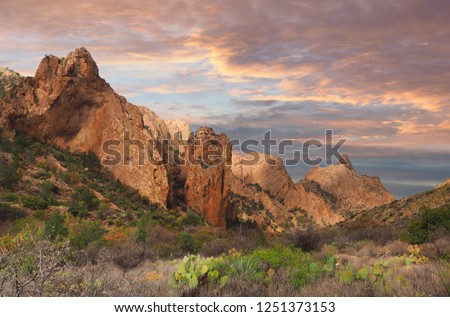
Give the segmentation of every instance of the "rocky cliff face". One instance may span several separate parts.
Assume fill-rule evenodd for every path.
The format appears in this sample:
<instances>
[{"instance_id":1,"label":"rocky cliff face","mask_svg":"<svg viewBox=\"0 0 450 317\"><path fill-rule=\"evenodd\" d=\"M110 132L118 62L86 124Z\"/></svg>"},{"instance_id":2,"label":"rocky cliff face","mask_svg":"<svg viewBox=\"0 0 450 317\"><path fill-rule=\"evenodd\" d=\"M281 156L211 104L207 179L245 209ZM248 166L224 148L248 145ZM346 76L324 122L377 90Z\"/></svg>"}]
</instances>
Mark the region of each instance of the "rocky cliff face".
<instances>
[{"instance_id":1,"label":"rocky cliff face","mask_svg":"<svg viewBox=\"0 0 450 317\"><path fill-rule=\"evenodd\" d=\"M370 177L358 174L354 171L349 159L346 155L343 162L324 168L314 167L304 180L294 183L288 174L284 165L280 158L261 155L259 161L251 162L252 156L245 156L234 153L232 169L234 176L240 180L245 186L259 188L283 206L285 214L293 214L295 219L300 219L295 223L299 224L310 218L319 226L331 225L341 221L361 211L383 204L391 202L394 198L382 185L378 177ZM240 190L238 184L232 188L234 193L250 198L254 193L249 194L247 189ZM281 223L285 222L285 217L278 216L276 222ZM280 215L276 207L269 212L274 215Z\"/></svg>"},{"instance_id":2,"label":"rocky cliff face","mask_svg":"<svg viewBox=\"0 0 450 317\"><path fill-rule=\"evenodd\" d=\"M44 58L37 69L35 77L22 78L10 70L0 68L3 91L0 101L0 125L4 134L13 137L16 132L23 132L36 138L75 151L93 151L119 180L136 189L153 202L162 206L183 206L197 211L211 224L224 227L228 219L236 217L239 212L241 217L257 221L269 231L275 232L312 221L321 226L332 225L361 210L392 201L393 197L384 189L378 178L359 175L352 168L348 158L334 166L312 169L304 180L294 184L280 158L261 155L259 160L249 165L244 156L232 155L228 137L223 134L218 135L211 128L201 127L192 137L187 121L164 121L148 108L135 106L114 92L107 82L100 77L98 68L87 49L79 48L62 59L51 55Z\"/></svg>"},{"instance_id":3,"label":"rocky cliff face","mask_svg":"<svg viewBox=\"0 0 450 317\"><path fill-rule=\"evenodd\" d=\"M6 135L13 136L17 132L22 132L37 138L74 151L86 152L91 151L98 155L102 162L121 181L134 188L153 202L165 207L176 202L191 208L204 215L206 221L219 226L225 226L227 214L231 171L229 165L231 158L231 151L227 151L219 163L206 167L200 158L203 148L193 144L187 146L190 133L189 124L184 120L164 121L148 108L132 105L123 97L116 94L106 81L100 77L98 67L88 51L84 48L79 48L62 59L51 55L44 58L37 69L35 77L20 79L20 83L6 92L5 97L0 100L0 124ZM226 150L229 148L227 135L216 135L210 128L200 128L196 134L195 142L215 141ZM183 161L188 152L192 161L184 166L175 164L175 159ZM212 154L220 154L213 149Z\"/></svg>"},{"instance_id":4,"label":"rocky cliff face","mask_svg":"<svg viewBox=\"0 0 450 317\"><path fill-rule=\"evenodd\" d=\"M228 137L224 134L216 135L212 128L202 127L195 132L194 141L188 145L186 163L186 171L185 195L187 205L202 215L207 222L214 225L222 227L226 226L226 220L229 216L229 196L231 185L231 148Z\"/></svg>"},{"instance_id":5,"label":"rocky cliff face","mask_svg":"<svg viewBox=\"0 0 450 317\"><path fill-rule=\"evenodd\" d=\"M338 163L332 166L328 166L323 168L316 166L305 176L305 180L314 182L320 186L321 190L334 196L337 200L339 204L339 208L342 214L352 215L361 211L392 202L396 199L386 190L380 180L377 176L370 177L365 175L358 174L353 168L350 160L346 156L347 164Z\"/></svg>"},{"instance_id":6,"label":"rocky cliff face","mask_svg":"<svg viewBox=\"0 0 450 317\"><path fill-rule=\"evenodd\" d=\"M169 195L168 171L165 165L147 164L146 149L148 141L162 140L171 137L165 122L148 109L130 104L124 97L117 95L109 85L101 78L96 64L87 49L81 48L69 53L64 59L53 56L46 56L39 65L35 77L25 78L22 82L7 93L0 106L1 110L0 121L3 128L13 135L16 130L31 135L41 140L45 140L64 148L68 148L72 151L95 152L103 162L113 163L112 158L119 159L113 164L107 164L112 173L123 182L139 190L142 195L149 197L152 202L165 206ZM109 147L117 154L105 153L103 146L108 139L117 142ZM154 160L161 160L163 154L160 149L153 151ZM129 144L129 152L124 148L124 144Z\"/></svg>"},{"instance_id":7,"label":"rocky cliff face","mask_svg":"<svg viewBox=\"0 0 450 317\"><path fill-rule=\"evenodd\" d=\"M331 225L344 219L341 215L337 214L334 210L334 206L319 196L314 192L305 190L302 184L295 184L287 172L282 160L278 157L259 154L259 159L252 162L255 159L250 155L241 155L233 152L233 158L232 171L234 176L239 179L248 186L261 189L270 198L277 202L271 204L265 203L266 208L275 220L275 223L283 224L286 220L286 216L291 219L291 224L295 226L298 224L304 223L312 217L315 223L321 226ZM233 186L233 192L251 199L254 194L247 196L249 192L247 189L240 190L238 186ZM284 213L279 213L279 203ZM267 208L274 204L276 208ZM298 221L293 221L293 219L298 219Z\"/></svg>"}]
</instances>

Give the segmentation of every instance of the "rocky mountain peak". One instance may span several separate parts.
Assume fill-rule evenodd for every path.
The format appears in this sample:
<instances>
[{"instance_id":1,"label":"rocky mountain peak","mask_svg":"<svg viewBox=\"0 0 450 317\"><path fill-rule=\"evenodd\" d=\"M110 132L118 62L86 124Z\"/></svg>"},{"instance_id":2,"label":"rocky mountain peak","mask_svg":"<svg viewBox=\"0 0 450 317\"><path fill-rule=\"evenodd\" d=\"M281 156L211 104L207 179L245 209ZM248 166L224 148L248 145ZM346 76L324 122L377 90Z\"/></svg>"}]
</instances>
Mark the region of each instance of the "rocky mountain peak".
<instances>
[{"instance_id":1,"label":"rocky mountain peak","mask_svg":"<svg viewBox=\"0 0 450 317\"><path fill-rule=\"evenodd\" d=\"M42 80L54 78L69 77L88 77L92 76L99 77L99 71L96 63L87 49L83 47L70 52L65 58L60 58L53 55L46 55L44 59L41 62L36 72L35 76L36 80Z\"/></svg>"}]
</instances>

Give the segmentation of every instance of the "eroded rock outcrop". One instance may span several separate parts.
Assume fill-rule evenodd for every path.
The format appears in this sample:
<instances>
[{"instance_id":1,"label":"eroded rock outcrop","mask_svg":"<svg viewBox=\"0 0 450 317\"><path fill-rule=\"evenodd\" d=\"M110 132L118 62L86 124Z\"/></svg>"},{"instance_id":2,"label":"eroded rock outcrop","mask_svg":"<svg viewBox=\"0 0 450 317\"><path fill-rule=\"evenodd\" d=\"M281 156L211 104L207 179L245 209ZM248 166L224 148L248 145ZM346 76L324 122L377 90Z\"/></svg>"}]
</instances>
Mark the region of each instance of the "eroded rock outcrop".
<instances>
[{"instance_id":1,"label":"eroded rock outcrop","mask_svg":"<svg viewBox=\"0 0 450 317\"><path fill-rule=\"evenodd\" d=\"M396 199L385 189L378 176L374 176L370 177L365 175L358 174L353 168L348 156L345 156L347 163L345 164L341 162L334 165L321 168L317 166L310 170L305 177L305 181L312 181L320 185L321 190L334 196L339 203L339 207L343 213L347 213L351 215L370 208L392 202Z\"/></svg>"},{"instance_id":2,"label":"eroded rock outcrop","mask_svg":"<svg viewBox=\"0 0 450 317\"><path fill-rule=\"evenodd\" d=\"M195 133L193 142L189 144L186 155L186 175L185 192L186 202L188 206L203 216L206 222L217 226L224 227L228 216L229 206L229 196L231 185L231 145L228 138L225 134L218 135L210 128L204 127L200 127Z\"/></svg>"},{"instance_id":3,"label":"eroded rock outcrop","mask_svg":"<svg viewBox=\"0 0 450 317\"><path fill-rule=\"evenodd\" d=\"M259 154L259 160L253 160L255 154L243 156L234 152L232 169L234 177L240 180L247 187L259 188L272 199L282 204L285 216L276 207L271 210L267 207L278 223L285 223L287 214L293 214L295 219L299 219L294 225L302 223L299 216L303 216L303 222L312 219L318 226L328 226L346 219L354 214L373 207L391 202L394 198L383 186L378 177L370 177L356 173L348 157L344 155L342 161L335 165L323 168L315 167L309 172L306 178L294 183L288 174L282 161L279 157ZM255 197L255 193L249 194L248 189L240 189L238 182L233 188L233 192L248 198Z\"/></svg>"},{"instance_id":4,"label":"eroded rock outcrop","mask_svg":"<svg viewBox=\"0 0 450 317\"><path fill-rule=\"evenodd\" d=\"M107 165L113 174L126 184L139 190L141 194L148 197L152 202L165 206L168 198L169 188L167 169L164 165L146 164L146 152L137 142L147 147L147 141L167 136L168 130L164 122L150 111L130 104L124 97L120 96L101 78L96 64L87 49L81 48L69 53L65 59L50 55L44 58L37 69L35 77L24 78L21 83L8 92L1 102L1 126L11 133L18 131L74 151L92 151L102 159L114 164ZM105 153L103 146L108 139L121 144L109 148L115 150L117 154ZM162 153L153 151L154 159L161 160ZM123 144L129 142L129 151L124 150Z\"/></svg>"},{"instance_id":5,"label":"eroded rock outcrop","mask_svg":"<svg viewBox=\"0 0 450 317\"><path fill-rule=\"evenodd\" d=\"M269 218L273 218L275 223L286 224L286 219L290 219L292 224L296 226L311 219L320 226L325 226L333 224L345 219L334 211L335 206L326 201L314 192L306 190L301 183L295 184L292 180L287 171L280 157L254 153L247 155L233 153L233 158L232 171L234 176L242 181L248 187L253 187L262 191L270 198L277 202L270 204L268 203L264 204L269 213ZM248 195L248 189L244 189L240 190L238 185L233 186L233 192L249 199L253 199L254 194ZM259 159L254 159L256 154ZM293 221L293 219L299 219L299 221ZM281 208L283 212L278 211Z\"/></svg>"}]
</instances>

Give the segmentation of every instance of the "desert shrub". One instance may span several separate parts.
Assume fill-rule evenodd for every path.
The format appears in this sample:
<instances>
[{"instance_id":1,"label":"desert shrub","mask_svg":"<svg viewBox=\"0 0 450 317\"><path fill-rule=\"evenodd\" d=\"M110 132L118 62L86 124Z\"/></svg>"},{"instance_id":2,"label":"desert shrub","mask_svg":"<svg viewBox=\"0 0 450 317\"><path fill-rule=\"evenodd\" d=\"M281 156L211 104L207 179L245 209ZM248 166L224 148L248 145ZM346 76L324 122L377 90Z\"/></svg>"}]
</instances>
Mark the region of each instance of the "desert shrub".
<instances>
[{"instance_id":1,"label":"desert shrub","mask_svg":"<svg viewBox=\"0 0 450 317\"><path fill-rule=\"evenodd\" d=\"M66 226L65 227L64 218L58 213L54 213L49 220L45 221L44 226L44 235L50 239L50 240L54 240L58 238L59 237L67 237L68 233L68 230Z\"/></svg>"},{"instance_id":2,"label":"desert shrub","mask_svg":"<svg viewBox=\"0 0 450 317\"><path fill-rule=\"evenodd\" d=\"M72 199L69 205L69 211L72 215L80 217L86 217L89 213L91 211L98 209L100 205L100 201L91 190L84 186L80 186L82 187L77 188L73 195L72 194Z\"/></svg>"},{"instance_id":3,"label":"desert shrub","mask_svg":"<svg viewBox=\"0 0 450 317\"><path fill-rule=\"evenodd\" d=\"M83 164L89 171L98 172L101 167L100 160L97 156L96 154L91 151L88 151L90 152L80 154Z\"/></svg>"},{"instance_id":4,"label":"desert shrub","mask_svg":"<svg viewBox=\"0 0 450 317\"><path fill-rule=\"evenodd\" d=\"M203 228L198 231L194 233L193 234L193 238L196 240L203 246L203 244L210 242L218 238L215 232L208 228Z\"/></svg>"},{"instance_id":5,"label":"desert shrub","mask_svg":"<svg viewBox=\"0 0 450 317\"><path fill-rule=\"evenodd\" d=\"M6 188L11 189L15 187L20 180L20 176L18 172L16 167L7 162L0 162L0 185L5 187Z\"/></svg>"},{"instance_id":6,"label":"desert shrub","mask_svg":"<svg viewBox=\"0 0 450 317\"><path fill-rule=\"evenodd\" d=\"M27 208L29 208L35 210L44 210L48 208L49 204L46 200L40 197L36 196L26 196L22 198L22 205Z\"/></svg>"},{"instance_id":7,"label":"desert shrub","mask_svg":"<svg viewBox=\"0 0 450 317\"><path fill-rule=\"evenodd\" d=\"M189 209L186 213L186 215L182 217L181 221L181 225L186 226L199 226L203 224L203 219L200 215L193 211Z\"/></svg>"},{"instance_id":8,"label":"desert shrub","mask_svg":"<svg viewBox=\"0 0 450 317\"><path fill-rule=\"evenodd\" d=\"M56 243L52 243L35 235L31 232L24 232L11 240L11 246L6 252L2 252L0 264L0 294L3 296L14 296L18 297L25 296L44 296L58 284L57 278L61 271L61 269L67 265L67 256L69 252L66 242Z\"/></svg>"},{"instance_id":9,"label":"desert shrub","mask_svg":"<svg viewBox=\"0 0 450 317\"><path fill-rule=\"evenodd\" d=\"M146 242L148 238L148 234L149 218L147 215L143 215L137 222L135 237L135 241L139 243L141 243Z\"/></svg>"},{"instance_id":10,"label":"desert shrub","mask_svg":"<svg viewBox=\"0 0 450 317\"><path fill-rule=\"evenodd\" d=\"M125 244L114 248L114 255L112 260L115 265L125 272L135 268L143 262L144 258L144 252L141 246Z\"/></svg>"},{"instance_id":11,"label":"desert shrub","mask_svg":"<svg viewBox=\"0 0 450 317\"><path fill-rule=\"evenodd\" d=\"M302 249L303 251L308 252L320 249L320 248L323 243L322 239L322 235L315 229L309 226L306 230L298 230L290 235L290 239L294 244L296 246Z\"/></svg>"},{"instance_id":12,"label":"desert shrub","mask_svg":"<svg viewBox=\"0 0 450 317\"><path fill-rule=\"evenodd\" d=\"M88 211L92 211L98 209L100 204L100 202L93 192L86 187L84 186L80 186L82 187L77 188L75 192L72 197L72 199L77 201L81 201L85 203Z\"/></svg>"},{"instance_id":13,"label":"desert shrub","mask_svg":"<svg viewBox=\"0 0 450 317\"><path fill-rule=\"evenodd\" d=\"M14 220L25 217L27 215L25 211L24 210L19 208L13 207L5 203L0 202L0 222L4 221L13 220Z\"/></svg>"},{"instance_id":14,"label":"desert shrub","mask_svg":"<svg viewBox=\"0 0 450 317\"><path fill-rule=\"evenodd\" d=\"M49 181L44 181L42 184L42 192L46 193L47 194L51 193L56 194L60 193L59 192L59 187L51 182Z\"/></svg>"},{"instance_id":15,"label":"desert shrub","mask_svg":"<svg viewBox=\"0 0 450 317\"><path fill-rule=\"evenodd\" d=\"M182 252L187 253L192 253L190 254L196 253L200 250L201 246L199 242L195 239L194 240L193 236L183 231L178 234L176 238L176 244L177 246Z\"/></svg>"},{"instance_id":16,"label":"desert shrub","mask_svg":"<svg viewBox=\"0 0 450 317\"><path fill-rule=\"evenodd\" d=\"M258 261L272 268L286 268L291 277L291 282L294 287L299 288L319 278L324 272L334 269L334 262L330 265L314 260L310 254L306 253L299 249L291 247L284 247L280 245L277 245L268 249L255 250L252 254L253 259Z\"/></svg>"},{"instance_id":17,"label":"desert shrub","mask_svg":"<svg viewBox=\"0 0 450 317\"><path fill-rule=\"evenodd\" d=\"M337 276L341 282L348 284L350 284L355 280L356 276L355 268L349 265L345 265L345 267L344 268L337 272ZM360 270L358 273L359 278L360 277L364 277L364 278L368 276L368 273L366 274Z\"/></svg>"},{"instance_id":18,"label":"desert shrub","mask_svg":"<svg viewBox=\"0 0 450 317\"><path fill-rule=\"evenodd\" d=\"M148 252L152 251L152 254L147 254L146 257L156 260L167 258L173 258L179 251L176 246L176 242L177 235L171 231L159 224L155 225L152 225L151 230L149 230L146 250Z\"/></svg>"},{"instance_id":19,"label":"desert shrub","mask_svg":"<svg viewBox=\"0 0 450 317\"><path fill-rule=\"evenodd\" d=\"M106 231L96 223L88 220L81 220L72 226L69 231L69 235L70 245L76 249L82 249L88 246L90 243L103 240L103 233Z\"/></svg>"},{"instance_id":20,"label":"desert shrub","mask_svg":"<svg viewBox=\"0 0 450 317\"><path fill-rule=\"evenodd\" d=\"M82 218L87 216L89 214L86 203L82 201L71 201L69 205L69 207L68 211L74 216Z\"/></svg>"},{"instance_id":21,"label":"desert shrub","mask_svg":"<svg viewBox=\"0 0 450 317\"><path fill-rule=\"evenodd\" d=\"M201 254L204 256L208 257L215 256L219 256L225 253L227 253L230 248L228 239L219 238L208 242L204 243L201 250Z\"/></svg>"},{"instance_id":22,"label":"desert shrub","mask_svg":"<svg viewBox=\"0 0 450 317\"><path fill-rule=\"evenodd\" d=\"M80 183L81 181L81 177L79 173L75 171L71 171L64 173L60 173L61 178L68 184L70 185L74 185Z\"/></svg>"},{"instance_id":23,"label":"desert shrub","mask_svg":"<svg viewBox=\"0 0 450 317\"><path fill-rule=\"evenodd\" d=\"M380 246L384 245L390 241L397 239L397 233L396 235L397 230L391 227L387 226L386 227L366 228L360 228L352 230L348 233L348 240L351 242L356 242L364 240L370 240Z\"/></svg>"},{"instance_id":24,"label":"desert shrub","mask_svg":"<svg viewBox=\"0 0 450 317\"><path fill-rule=\"evenodd\" d=\"M415 244L419 244L436 240L436 239L442 235L450 232L450 208L446 207L441 207L443 208L426 209L421 213L420 217L412 221L411 222L404 233L403 232L402 238L410 243Z\"/></svg>"},{"instance_id":25,"label":"desert shrub","mask_svg":"<svg viewBox=\"0 0 450 317\"><path fill-rule=\"evenodd\" d=\"M9 202L13 202L14 203L19 201L19 195L15 193L9 192L4 192L2 195L2 199L5 201Z\"/></svg>"}]
</instances>

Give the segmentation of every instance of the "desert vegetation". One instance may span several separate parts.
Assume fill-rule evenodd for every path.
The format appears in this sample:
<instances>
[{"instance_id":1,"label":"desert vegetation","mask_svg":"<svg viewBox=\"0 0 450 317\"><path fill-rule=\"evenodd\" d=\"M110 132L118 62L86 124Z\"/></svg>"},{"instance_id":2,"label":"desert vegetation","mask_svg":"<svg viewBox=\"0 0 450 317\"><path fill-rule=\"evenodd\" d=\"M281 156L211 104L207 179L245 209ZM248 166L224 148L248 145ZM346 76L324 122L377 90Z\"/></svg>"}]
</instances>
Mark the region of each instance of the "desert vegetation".
<instances>
[{"instance_id":1,"label":"desert vegetation","mask_svg":"<svg viewBox=\"0 0 450 317\"><path fill-rule=\"evenodd\" d=\"M346 228L337 226L320 230L311 223L306 230L288 231L272 236L253 223L239 222L222 229L208 226L198 214L182 206L166 210L152 204L135 190L124 185L109 174L93 153L70 153L65 150L18 135L14 141L0 138L0 295L5 296L446 296L450 295L450 210L447 205L440 208L423 208L422 213L399 230L392 226ZM236 194L233 201L246 213L257 213L262 207L258 201L244 201Z\"/></svg>"}]
</instances>

